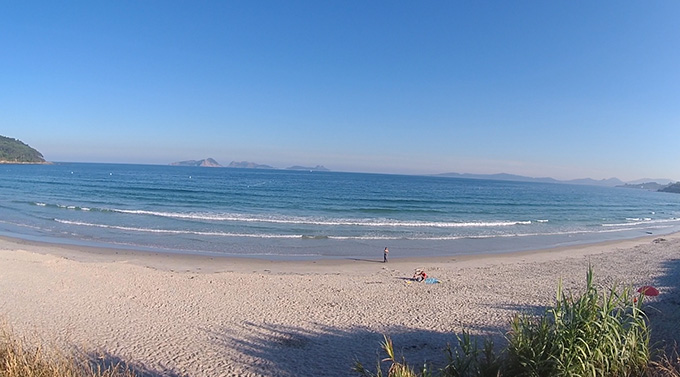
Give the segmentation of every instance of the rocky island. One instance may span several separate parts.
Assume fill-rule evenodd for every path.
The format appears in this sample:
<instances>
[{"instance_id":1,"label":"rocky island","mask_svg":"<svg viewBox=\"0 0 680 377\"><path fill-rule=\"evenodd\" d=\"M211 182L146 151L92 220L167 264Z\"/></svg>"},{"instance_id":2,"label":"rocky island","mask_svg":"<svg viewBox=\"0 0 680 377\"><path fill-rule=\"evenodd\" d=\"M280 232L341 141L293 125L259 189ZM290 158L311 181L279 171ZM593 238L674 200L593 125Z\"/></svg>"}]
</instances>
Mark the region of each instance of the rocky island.
<instances>
[{"instance_id":1,"label":"rocky island","mask_svg":"<svg viewBox=\"0 0 680 377\"><path fill-rule=\"evenodd\" d=\"M211 157L206 159L198 160L191 160L175 162L171 163L172 166L184 166L207 167L224 167ZM248 161L232 161L226 167L230 168L249 169L278 169L272 166ZM294 166L286 168L288 170L315 171L331 171L320 164L314 167Z\"/></svg>"},{"instance_id":2,"label":"rocky island","mask_svg":"<svg viewBox=\"0 0 680 377\"><path fill-rule=\"evenodd\" d=\"M233 168L238 168L259 169L276 169L273 167L268 165L255 163L246 161L233 161L226 167Z\"/></svg>"},{"instance_id":3,"label":"rocky island","mask_svg":"<svg viewBox=\"0 0 680 377\"><path fill-rule=\"evenodd\" d=\"M208 159L196 160L192 160L176 162L170 164L170 165L175 166L187 166L210 167L223 167L217 161L211 158L206 158Z\"/></svg>"},{"instance_id":4,"label":"rocky island","mask_svg":"<svg viewBox=\"0 0 680 377\"><path fill-rule=\"evenodd\" d=\"M315 171L331 171L325 167L321 165L318 165L314 167L294 166L288 167L287 170L296 170Z\"/></svg>"},{"instance_id":5,"label":"rocky island","mask_svg":"<svg viewBox=\"0 0 680 377\"><path fill-rule=\"evenodd\" d=\"M40 152L26 144L16 139L3 136L0 136L0 163L7 164L43 164L48 163Z\"/></svg>"}]
</instances>

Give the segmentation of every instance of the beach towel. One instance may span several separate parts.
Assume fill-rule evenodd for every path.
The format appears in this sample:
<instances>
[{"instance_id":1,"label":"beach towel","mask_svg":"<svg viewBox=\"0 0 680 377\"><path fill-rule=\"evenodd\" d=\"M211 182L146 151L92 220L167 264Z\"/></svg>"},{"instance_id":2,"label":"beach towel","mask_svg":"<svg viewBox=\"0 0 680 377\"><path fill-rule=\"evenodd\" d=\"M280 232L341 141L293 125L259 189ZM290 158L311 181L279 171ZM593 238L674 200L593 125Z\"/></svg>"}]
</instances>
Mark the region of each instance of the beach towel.
<instances>
[{"instance_id":1,"label":"beach towel","mask_svg":"<svg viewBox=\"0 0 680 377\"><path fill-rule=\"evenodd\" d=\"M425 279L425 283L428 284L435 284L440 282L435 278L430 277L430 278Z\"/></svg>"}]
</instances>

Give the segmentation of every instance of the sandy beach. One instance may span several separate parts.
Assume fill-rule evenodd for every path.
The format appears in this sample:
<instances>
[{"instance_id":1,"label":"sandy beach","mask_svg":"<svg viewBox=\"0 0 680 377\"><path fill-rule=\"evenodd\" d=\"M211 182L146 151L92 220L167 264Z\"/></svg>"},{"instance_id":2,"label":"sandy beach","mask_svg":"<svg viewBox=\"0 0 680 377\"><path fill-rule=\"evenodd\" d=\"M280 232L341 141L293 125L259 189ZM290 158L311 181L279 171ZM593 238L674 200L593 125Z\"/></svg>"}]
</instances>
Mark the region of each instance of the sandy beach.
<instances>
[{"instance_id":1,"label":"sandy beach","mask_svg":"<svg viewBox=\"0 0 680 377\"><path fill-rule=\"evenodd\" d=\"M36 243L4 238L0 239L0 316L16 333L67 349L71 347L93 354L100 354L110 362L123 361L150 376L351 376L354 359L374 367L384 333L392 337L397 348L414 366L428 360L441 366L445 344L456 341L454 334L466 330L476 335L491 335L500 343L516 312L538 313L553 303L558 280L562 278L565 289L576 292L584 286L588 265L592 264L597 284L608 287L615 283L636 286L651 284L659 288L661 295L648 301L654 341L680 341L680 295L677 288L680 275L680 233L624 241L511 254L428 259L399 259L399 250L390 248L390 262L382 263L382 250L377 250L373 260L274 261L161 254ZM410 281L415 268L422 268L441 282L435 285Z\"/></svg>"}]
</instances>

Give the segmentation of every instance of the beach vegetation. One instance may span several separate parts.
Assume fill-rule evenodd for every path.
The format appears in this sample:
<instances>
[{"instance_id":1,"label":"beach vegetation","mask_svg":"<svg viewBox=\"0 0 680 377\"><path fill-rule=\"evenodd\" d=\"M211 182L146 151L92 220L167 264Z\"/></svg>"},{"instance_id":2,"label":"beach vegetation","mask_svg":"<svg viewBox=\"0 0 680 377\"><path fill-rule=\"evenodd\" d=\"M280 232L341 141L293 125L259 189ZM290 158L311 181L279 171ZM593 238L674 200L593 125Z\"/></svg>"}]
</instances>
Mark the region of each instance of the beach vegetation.
<instances>
[{"instance_id":1,"label":"beach vegetation","mask_svg":"<svg viewBox=\"0 0 680 377\"><path fill-rule=\"evenodd\" d=\"M616 286L602 292L594 285L592 269L588 269L585 292L579 296L565 295L561 283L558 286L555 306L547 310L545 314L537 318L529 315L517 315L513 321L509 332L504 371L507 375L520 376L637 376L642 375L650 361L650 334L645 313L642 309L644 296L634 297L629 287L618 290Z\"/></svg>"},{"instance_id":2,"label":"beach vegetation","mask_svg":"<svg viewBox=\"0 0 680 377\"><path fill-rule=\"evenodd\" d=\"M16 139L3 136L0 136L0 162L11 163L44 163L45 160L42 154L33 148L22 142Z\"/></svg>"},{"instance_id":3,"label":"beach vegetation","mask_svg":"<svg viewBox=\"0 0 680 377\"><path fill-rule=\"evenodd\" d=\"M10 331L8 325L0 326L0 377L135 377L136 375L133 371L121 364L111 365L104 365L85 355L79 357L74 354L65 354L39 345L29 345L32 343L18 338Z\"/></svg>"},{"instance_id":4,"label":"beach vegetation","mask_svg":"<svg viewBox=\"0 0 680 377\"><path fill-rule=\"evenodd\" d=\"M389 362L390 364L386 377L432 377L432 374L428 370L426 365L423 366L421 370L417 372L414 368L410 367L402 357L400 361L396 359L392 340L388 336L384 336L384 342L380 345L387 355L387 357L381 360L383 362ZM374 373L365 368L358 360L355 364L354 370L364 377L385 377L382 371L380 360L377 365L376 373Z\"/></svg>"},{"instance_id":5,"label":"beach vegetation","mask_svg":"<svg viewBox=\"0 0 680 377\"><path fill-rule=\"evenodd\" d=\"M495 377L499 375L500 369L502 364L502 360L498 353L495 352L494 343L491 338L485 338L483 344L480 348L477 338L472 338L469 332L464 331L462 335L456 335L458 347L452 348L449 344L445 351L448 362L441 374L442 377L466 377L470 376L489 377Z\"/></svg>"},{"instance_id":6,"label":"beach vegetation","mask_svg":"<svg viewBox=\"0 0 680 377\"><path fill-rule=\"evenodd\" d=\"M497 351L489 337L482 346L466 332L457 337L457 345L446 349L447 365L439 370L437 376L445 377L498 376L651 376L680 377L680 357L676 352L669 356L663 352L653 361L648 320L644 310L644 295L633 291L630 287L598 289L593 281L593 271L590 267L587 272L585 289L581 295L565 294L562 284L558 283L555 305L540 315L519 314L514 318L506 335L507 345ZM392 363L386 377L406 376L425 377L432 375L425 366L419 373L409 368L405 360L396 361L390 337L385 337L383 348L389 356L382 361ZM379 362L376 374L372 374L357 362L354 370L363 376L382 376Z\"/></svg>"},{"instance_id":7,"label":"beach vegetation","mask_svg":"<svg viewBox=\"0 0 680 377\"><path fill-rule=\"evenodd\" d=\"M651 373L648 373L649 376L656 377L680 377L680 354L678 351L678 345L676 344L664 352L660 352L655 360L651 360L650 367Z\"/></svg>"}]
</instances>

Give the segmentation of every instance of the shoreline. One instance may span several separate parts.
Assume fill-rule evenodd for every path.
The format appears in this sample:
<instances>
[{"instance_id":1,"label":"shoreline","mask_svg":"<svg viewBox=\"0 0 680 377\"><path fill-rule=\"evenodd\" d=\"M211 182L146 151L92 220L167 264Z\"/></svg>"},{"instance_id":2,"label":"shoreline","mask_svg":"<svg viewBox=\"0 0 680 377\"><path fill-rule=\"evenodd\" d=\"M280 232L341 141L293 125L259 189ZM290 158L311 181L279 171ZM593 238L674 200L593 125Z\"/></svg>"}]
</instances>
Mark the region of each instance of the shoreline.
<instances>
[{"instance_id":1,"label":"shoreline","mask_svg":"<svg viewBox=\"0 0 680 377\"><path fill-rule=\"evenodd\" d=\"M0 251L12 249L12 245L36 253L52 255L81 262L103 262L108 263L123 262L160 270L205 273L234 272L239 267L255 271L271 270L273 266L277 272L309 272L320 273L338 268L356 267L360 265L371 264L398 266L427 263L444 264L454 263L475 266L489 263L493 258L498 262L529 258L536 261L546 261L568 257L581 257L601 253L603 249L620 248L628 248L657 239L680 238L680 232L667 234L639 236L640 237L563 246L504 252L495 252L480 254L459 254L448 256L399 257L391 253L388 264L382 264L382 251L378 250L373 259L352 257L289 259L276 257L268 258L261 256L210 255L161 251L153 251L130 248L122 248L65 244L23 239L18 237L0 236Z\"/></svg>"},{"instance_id":2,"label":"shoreline","mask_svg":"<svg viewBox=\"0 0 680 377\"><path fill-rule=\"evenodd\" d=\"M122 360L151 376L352 376L350 369L356 359L368 366L375 366L383 334L391 336L397 349L414 366L427 360L441 367L444 347L465 329L475 337L490 336L500 344L513 316L519 313L539 313L552 304L559 279L567 292L576 292L584 286L587 267L592 264L596 283L606 288L618 283L635 287L648 284L657 286L663 294L649 300L653 340L671 342L680 340L680 319L678 283L680 279L680 233L562 248L497 254L418 258L393 258L382 264L382 253L377 252L374 259L290 261L169 254L52 244L0 237L0 296L0 317L19 334L68 349L75 347L93 354L103 353L106 360ZM424 268L439 284L416 283L410 280L415 268Z\"/></svg>"},{"instance_id":3,"label":"shoreline","mask_svg":"<svg viewBox=\"0 0 680 377\"><path fill-rule=\"evenodd\" d=\"M403 255L416 259L431 258L466 257L470 255L492 254L497 255L510 254L518 252L551 250L567 247L579 248L584 246L602 243L632 240L645 237L663 237L667 235L680 232L680 226L652 227L640 229L627 229L614 232L584 232L557 234L503 235L499 236L479 237L474 236L439 240L399 238L382 240L291 238L279 239L236 237L218 248L214 244L202 249L202 239L192 245L165 243L151 237L152 242L141 241L129 243L110 239L90 240L77 237L63 238L40 234L25 234L14 229L10 225L0 231L0 237L76 249L96 249L116 251L120 253L141 252L152 254L185 255L219 258L253 259L291 261L314 261L325 260L368 259L381 253L386 246L393 250L395 257ZM187 241L183 238L180 243Z\"/></svg>"},{"instance_id":4,"label":"shoreline","mask_svg":"<svg viewBox=\"0 0 680 377\"><path fill-rule=\"evenodd\" d=\"M0 165L52 165L53 163L54 162L46 161L35 161L31 162L17 161L8 161L2 160L1 162L0 160Z\"/></svg>"},{"instance_id":5,"label":"shoreline","mask_svg":"<svg viewBox=\"0 0 680 377\"><path fill-rule=\"evenodd\" d=\"M388 264L382 264L382 251L376 252L375 259L347 257L308 259L294 259L223 255L209 255L155 251L97 246L86 246L30 240L8 236L0 236L0 251L20 249L36 253L55 256L80 262L90 262L111 263L122 262L164 271L203 273L233 272L238 270L259 271L275 271L279 273L322 273L344 268L366 266L375 265L400 267L421 264L464 264L468 266L486 265L489 263L531 259L535 261L546 261L568 257L581 257L601 253L603 249L618 248L629 248L661 238L680 238L680 232L663 235L648 235L630 239L601 241L593 243L527 250L479 254L464 254L445 256L401 257L391 254ZM374 270L367 267L364 272Z\"/></svg>"}]
</instances>

